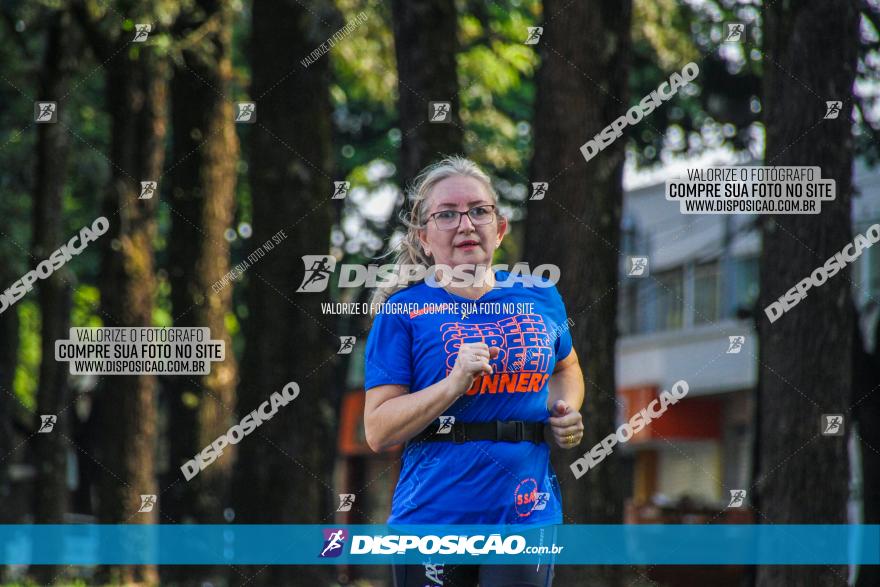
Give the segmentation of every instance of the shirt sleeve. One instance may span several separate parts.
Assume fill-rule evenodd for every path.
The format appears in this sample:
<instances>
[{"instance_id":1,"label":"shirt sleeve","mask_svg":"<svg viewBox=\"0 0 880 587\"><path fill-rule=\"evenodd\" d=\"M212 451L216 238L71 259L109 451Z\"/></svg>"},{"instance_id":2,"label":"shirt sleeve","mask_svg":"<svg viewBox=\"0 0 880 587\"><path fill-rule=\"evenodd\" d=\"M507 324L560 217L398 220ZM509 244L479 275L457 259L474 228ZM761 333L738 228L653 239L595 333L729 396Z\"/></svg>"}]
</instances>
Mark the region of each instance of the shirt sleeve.
<instances>
[{"instance_id":1,"label":"shirt sleeve","mask_svg":"<svg viewBox=\"0 0 880 587\"><path fill-rule=\"evenodd\" d=\"M564 303L555 285L549 288L550 301L550 317L555 323L552 327L555 338L554 342L554 346L557 362L566 358L570 353L573 346L570 329L570 325Z\"/></svg>"},{"instance_id":2,"label":"shirt sleeve","mask_svg":"<svg viewBox=\"0 0 880 587\"><path fill-rule=\"evenodd\" d=\"M365 353L365 390L381 385L392 384L411 386L412 381L411 364L412 335L411 325L405 321L402 314L379 313L375 317L367 341Z\"/></svg>"}]
</instances>

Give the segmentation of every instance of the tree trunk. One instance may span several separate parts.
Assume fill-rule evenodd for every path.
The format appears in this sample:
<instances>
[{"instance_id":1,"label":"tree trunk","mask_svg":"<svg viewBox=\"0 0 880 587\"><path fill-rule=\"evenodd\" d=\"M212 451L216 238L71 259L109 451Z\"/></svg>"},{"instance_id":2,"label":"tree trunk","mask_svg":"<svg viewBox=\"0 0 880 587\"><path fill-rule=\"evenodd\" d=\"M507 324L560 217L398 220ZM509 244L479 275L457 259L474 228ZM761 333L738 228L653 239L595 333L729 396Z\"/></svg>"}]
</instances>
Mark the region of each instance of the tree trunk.
<instances>
[{"instance_id":1,"label":"tree trunk","mask_svg":"<svg viewBox=\"0 0 880 587\"><path fill-rule=\"evenodd\" d=\"M22 512L16 505L18 501L13 494L13 487L9 472L10 466L14 461L14 453L20 445L19 435L15 434L14 419L18 401L13 391L13 384L19 349L19 322L17 308L13 306L0 313L0 524L22 523ZM5 264L0 267L0 278L5 285L19 278L9 270L9 266ZM0 569L0 582L6 581L10 567L3 565Z\"/></svg>"},{"instance_id":2,"label":"tree trunk","mask_svg":"<svg viewBox=\"0 0 880 587\"><path fill-rule=\"evenodd\" d=\"M18 444L14 432L13 418L17 401L13 391L13 384L18 355L19 341L19 324L17 308L13 306L0 313L0 524L13 523L17 521L20 513L13 508L12 489L8 466L13 462L13 451ZM8 266L4 265L0 269L0 278L4 284L9 284L19 278L10 272ZM0 567L0 581L3 581L4 570Z\"/></svg>"},{"instance_id":3,"label":"tree trunk","mask_svg":"<svg viewBox=\"0 0 880 587\"><path fill-rule=\"evenodd\" d=\"M212 47L213 53L189 49L182 52L183 63L175 68L172 84L172 114L175 161L179 161L170 177L171 187L172 229L169 244L169 274L172 287L172 311L176 326L210 327L212 338L225 340L226 361L212 365L211 375L197 378L183 377L169 378L171 441L171 478L181 477L179 466L228 429L233 420L237 366L224 320L231 307L232 285L215 293L211 286L229 272L229 243L223 234L232 225L235 205L235 177L239 148L234 123L233 105L229 97L231 77L231 12L227 6L209 3L204 13L186 28L190 32L205 24L210 18L221 23L202 40ZM222 523L228 482L233 460L231 456L220 459L186 485L188 494L173 517L191 514L197 522ZM183 394L192 394L197 400L196 404L187 404Z\"/></svg>"},{"instance_id":4,"label":"tree trunk","mask_svg":"<svg viewBox=\"0 0 880 587\"><path fill-rule=\"evenodd\" d=\"M162 171L166 122L167 67L147 43L137 49L137 57L129 61L121 56L107 63L106 99L111 118L111 184L104 202L104 214L110 221L110 230L101 238L102 254L101 308L105 326L151 327L155 284L153 248L156 226L155 212L158 201L158 190L152 199L139 199L141 181L157 181ZM155 455L157 439L156 377L152 375L104 376L95 403L96 448L107 471L98 479L98 518L101 523L157 523L158 507L149 512L138 512L143 494L158 494L155 473ZM110 577L101 577L114 582L157 581L155 566L119 566L104 570Z\"/></svg>"},{"instance_id":5,"label":"tree trunk","mask_svg":"<svg viewBox=\"0 0 880 587\"><path fill-rule=\"evenodd\" d=\"M70 405L67 363L55 361L54 341L68 338L71 304L71 287L64 267L37 283L41 320L41 357L37 395L37 414L34 431L40 428L40 414L54 415L56 419L51 433L36 434L32 439L35 444L36 486L40 489L34 493L34 520L39 524L64 524L63 516L68 511L67 462L71 418L75 418L75 412ZM63 196L67 173L69 142L65 127L58 123L40 125L38 129L33 222L33 257L36 263L43 261L66 240L63 218ZM40 74L40 100L57 101L66 94L69 83L69 71L65 62L72 51L70 45L70 19L66 12L60 11L53 15L48 29L46 49ZM37 582L51 582L59 570L56 565L37 565L31 569Z\"/></svg>"},{"instance_id":6,"label":"tree trunk","mask_svg":"<svg viewBox=\"0 0 880 587\"><path fill-rule=\"evenodd\" d=\"M252 77L251 95L256 103L257 122L249 128L251 153L249 172L253 205L253 241L255 249L283 229L285 238L246 270L249 315L244 327L246 346L242 363L238 403L240 417L249 413L292 380L300 386L300 395L239 444L234 477L234 500L237 523L325 523L332 522L336 499L331 481L336 443L338 392L330 384L341 333L332 332L332 321L323 319L319 305L330 293L295 293L304 278L303 254L327 254L332 218L331 112L329 98L329 55L324 55L305 68L299 63L339 28L330 28L339 20L330 3L312 3L309 10L295 2L281 3L259 0L254 3L251 49ZM334 569L319 565L296 568L280 566L243 568L243 574L254 579L247 585L326 585ZM231 572L230 580L239 584L247 581L239 572Z\"/></svg>"},{"instance_id":7,"label":"tree trunk","mask_svg":"<svg viewBox=\"0 0 880 587\"><path fill-rule=\"evenodd\" d=\"M459 91L456 63L458 48L457 14L454 0L393 0L391 5L398 75L398 109L402 139L400 153L399 181L401 186L407 186L423 167L447 154L460 154L463 150L463 129L461 125ZM429 102L451 102L451 123L429 122Z\"/></svg>"},{"instance_id":8,"label":"tree trunk","mask_svg":"<svg viewBox=\"0 0 880 587\"><path fill-rule=\"evenodd\" d=\"M780 215L766 218L762 228L762 252L760 260L760 308L765 308L850 241L853 144L851 127L853 83L856 71L859 17L856 1L826 2L816 0L797 3L775 2L764 7L765 64L763 113L767 139L764 165L820 166L822 177L836 180L836 201L823 203L821 215ZM854 319L850 297L850 272L848 267L817 288L772 324L762 312L756 319L760 345L756 432L759 452L755 475L757 521L769 524L846 524L849 472L847 446L850 418L846 418L844 436L821 436L822 415L847 412L852 381L852 332ZM848 569L844 565L766 566L757 568L757 585L837 585L846 580ZM841 99L844 105L836 120L823 120L827 100ZM804 487L820 489L805 496ZM835 51L827 50L832 39Z\"/></svg>"},{"instance_id":9,"label":"tree trunk","mask_svg":"<svg viewBox=\"0 0 880 587\"><path fill-rule=\"evenodd\" d=\"M622 524L624 488L620 486L619 462L614 454L582 479L575 479L568 465L615 428L616 399L615 362L618 269L625 137L621 138L586 163L579 147L628 109L627 83L630 57L631 2L604 0L569 4L547 0L543 13L549 17L565 11L546 25L537 47L543 59L537 78L536 112L534 118L534 151L530 182L549 181L546 198L529 203L526 230L525 257L532 267L542 263L556 263L561 269L560 291L573 324L571 334L585 375L586 395L582 410L586 435L577 451L554 451L553 460L563 493L565 523ZM619 567L568 566L557 569L558 584L619 585Z\"/></svg>"},{"instance_id":10,"label":"tree trunk","mask_svg":"<svg viewBox=\"0 0 880 587\"><path fill-rule=\"evenodd\" d=\"M231 310L232 284L216 292L211 287L230 270L230 246L223 233L232 225L235 205L236 167L239 149L230 94L232 70L231 58L232 14L230 5L207 1L201 3L200 10L183 16L181 30L184 38L203 34L200 45L183 50L180 63L175 67L171 91L174 160L178 163L170 176L172 223L168 260L172 307L175 327L210 327L211 338L225 340L226 358L222 363L213 363L210 375L199 377L175 376L167 378L165 389L169 402L169 472L163 486L171 486L163 503L163 509L173 520L203 523L225 523L223 511L229 504L229 486L235 451L233 446L224 450L224 455L188 482L182 477L180 466L229 429L234 422L237 367L230 336L225 325L225 316ZM203 567L165 567L167 579L195 581L206 573Z\"/></svg>"}]
</instances>

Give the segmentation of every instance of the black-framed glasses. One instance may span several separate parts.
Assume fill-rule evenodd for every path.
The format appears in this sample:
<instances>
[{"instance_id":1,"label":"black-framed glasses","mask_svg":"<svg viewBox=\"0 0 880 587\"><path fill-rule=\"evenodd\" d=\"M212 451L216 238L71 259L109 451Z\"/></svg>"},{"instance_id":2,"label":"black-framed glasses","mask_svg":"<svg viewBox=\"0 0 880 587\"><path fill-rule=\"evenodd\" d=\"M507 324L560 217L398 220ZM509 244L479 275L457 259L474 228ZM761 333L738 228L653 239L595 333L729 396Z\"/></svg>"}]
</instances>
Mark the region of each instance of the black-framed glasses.
<instances>
[{"instance_id":1,"label":"black-framed glasses","mask_svg":"<svg viewBox=\"0 0 880 587\"><path fill-rule=\"evenodd\" d=\"M485 225L491 223L495 217L495 205L479 205L473 207L466 211L462 212L455 210L443 210L432 214L428 217L433 219L438 230L452 230L457 229L460 225L462 216L467 215L473 225Z\"/></svg>"}]
</instances>

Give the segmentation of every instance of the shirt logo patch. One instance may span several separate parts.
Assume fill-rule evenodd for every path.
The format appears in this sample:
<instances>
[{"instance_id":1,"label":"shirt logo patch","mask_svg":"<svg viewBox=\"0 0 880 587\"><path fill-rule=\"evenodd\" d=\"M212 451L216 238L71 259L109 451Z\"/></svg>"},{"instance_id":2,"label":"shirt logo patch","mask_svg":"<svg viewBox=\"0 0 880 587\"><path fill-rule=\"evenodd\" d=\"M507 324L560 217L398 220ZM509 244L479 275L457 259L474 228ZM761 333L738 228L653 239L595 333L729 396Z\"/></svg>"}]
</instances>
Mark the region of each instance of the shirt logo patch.
<instances>
[{"instance_id":1,"label":"shirt logo patch","mask_svg":"<svg viewBox=\"0 0 880 587\"><path fill-rule=\"evenodd\" d=\"M536 507L539 502L539 493L537 490L537 481L533 478L525 478L517 486L514 492L514 503L516 511L519 517L528 517ZM544 501L539 509L544 509L546 506L546 501Z\"/></svg>"}]
</instances>

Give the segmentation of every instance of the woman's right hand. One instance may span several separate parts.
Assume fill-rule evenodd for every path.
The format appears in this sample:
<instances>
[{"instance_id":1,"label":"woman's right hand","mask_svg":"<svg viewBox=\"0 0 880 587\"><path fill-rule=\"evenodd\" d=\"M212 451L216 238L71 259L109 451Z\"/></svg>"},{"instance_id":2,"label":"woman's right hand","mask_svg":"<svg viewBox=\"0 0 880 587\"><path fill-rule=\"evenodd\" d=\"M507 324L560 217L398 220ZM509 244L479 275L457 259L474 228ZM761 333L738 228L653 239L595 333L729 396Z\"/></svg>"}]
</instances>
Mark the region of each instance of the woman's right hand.
<instances>
[{"instance_id":1,"label":"woman's right hand","mask_svg":"<svg viewBox=\"0 0 880 587\"><path fill-rule=\"evenodd\" d=\"M471 387L475 378L484 374L492 374L493 370L489 360L497 357L500 351L499 347L490 347L484 343L462 343L459 348L457 358L449 377L456 383L456 392L458 396L462 395Z\"/></svg>"}]
</instances>

